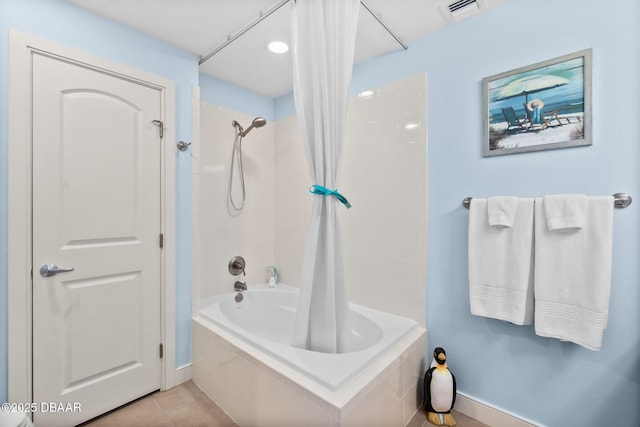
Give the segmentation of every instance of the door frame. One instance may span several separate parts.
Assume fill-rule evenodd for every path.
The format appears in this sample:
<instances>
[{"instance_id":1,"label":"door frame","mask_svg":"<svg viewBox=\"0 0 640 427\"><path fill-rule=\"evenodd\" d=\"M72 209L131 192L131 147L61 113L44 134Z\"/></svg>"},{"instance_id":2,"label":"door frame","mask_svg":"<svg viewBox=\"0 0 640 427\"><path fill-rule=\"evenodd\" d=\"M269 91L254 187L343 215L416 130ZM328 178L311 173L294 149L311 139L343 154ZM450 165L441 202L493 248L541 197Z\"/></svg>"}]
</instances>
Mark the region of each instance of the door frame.
<instances>
[{"instance_id":1,"label":"door frame","mask_svg":"<svg viewBox=\"0 0 640 427\"><path fill-rule=\"evenodd\" d=\"M160 327L164 353L162 360L161 389L166 390L176 385L175 354L175 166L176 145L172 143L175 139L175 89L173 81L17 31L9 30L9 77L8 210L8 397L10 402L33 402L32 347L32 177L32 63L31 58L34 53L44 54L157 89L161 94L161 116L164 126L164 135L161 141L161 231L164 235L164 245L161 255Z\"/></svg>"}]
</instances>

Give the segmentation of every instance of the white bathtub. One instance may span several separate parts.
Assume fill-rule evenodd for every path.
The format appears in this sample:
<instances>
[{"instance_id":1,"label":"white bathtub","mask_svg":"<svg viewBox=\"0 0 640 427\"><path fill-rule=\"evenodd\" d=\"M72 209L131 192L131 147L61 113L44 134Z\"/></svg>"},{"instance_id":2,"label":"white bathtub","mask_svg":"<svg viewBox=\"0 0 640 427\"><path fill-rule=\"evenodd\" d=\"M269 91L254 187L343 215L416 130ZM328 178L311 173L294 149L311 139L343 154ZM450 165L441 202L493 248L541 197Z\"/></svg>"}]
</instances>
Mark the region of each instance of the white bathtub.
<instances>
[{"instance_id":1,"label":"white bathtub","mask_svg":"<svg viewBox=\"0 0 640 427\"><path fill-rule=\"evenodd\" d=\"M351 347L347 353L335 354L315 352L291 346L295 322L298 294L298 288L280 284L273 289L263 285L252 287L244 293L242 302L235 301L233 292L214 297L204 301L199 313L201 317L223 328L234 335L280 361L289 364L294 369L333 391L346 384L365 368L370 361L419 327L415 321L351 303L351 322L352 332Z\"/></svg>"},{"instance_id":2,"label":"white bathtub","mask_svg":"<svg viewBox=\"0 0 640 427\"><path fill-rule=\"evenodd\" d=\"M353 347L349 353L334 354L314 352L290 346L297 304L297 288L279 284L275 289L260 285L245 290L243 302L236 303L232 292L202 300L199 312L193 316L193 380L202 389L241 426L297 426L338 426L358 424L373 426L405 426L423 399L418 384L425 369L426 332L412 320L352 304Z\"/></svg>"}]
</instances>

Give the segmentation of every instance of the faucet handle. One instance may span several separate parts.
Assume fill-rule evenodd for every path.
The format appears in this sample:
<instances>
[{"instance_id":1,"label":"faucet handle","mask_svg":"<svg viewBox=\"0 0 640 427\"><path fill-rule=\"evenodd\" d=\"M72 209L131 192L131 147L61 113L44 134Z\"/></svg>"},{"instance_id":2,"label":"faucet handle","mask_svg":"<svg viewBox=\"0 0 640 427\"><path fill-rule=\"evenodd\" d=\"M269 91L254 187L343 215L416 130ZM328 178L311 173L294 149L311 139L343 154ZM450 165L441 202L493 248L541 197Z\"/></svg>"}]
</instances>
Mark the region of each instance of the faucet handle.
<instances>
[{"instance_id":1,"label":"faucet handle","mask_svg":"<svg viewBox=\"0 0 640 427\"><path fill-rule=\"evenodd\" d=\"M240 256L235 256L229 261L228 268L229 272L233 275L237 275L242 274L246 276L246 274L245 270L246 264L244 258Z\"/></svg>"}]
</instances>

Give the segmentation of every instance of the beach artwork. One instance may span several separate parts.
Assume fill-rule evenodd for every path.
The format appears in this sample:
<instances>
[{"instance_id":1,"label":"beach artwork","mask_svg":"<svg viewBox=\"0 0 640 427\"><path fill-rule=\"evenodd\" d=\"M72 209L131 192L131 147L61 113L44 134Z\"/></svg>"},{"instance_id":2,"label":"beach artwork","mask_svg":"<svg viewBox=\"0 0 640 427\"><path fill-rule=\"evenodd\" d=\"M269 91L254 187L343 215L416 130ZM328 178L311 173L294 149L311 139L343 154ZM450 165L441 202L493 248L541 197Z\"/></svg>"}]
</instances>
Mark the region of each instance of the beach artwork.
<instances>
[{"instance_id":1,"label":"beach artwork","mask_svg":"<svg viewBox=\"0 0 640 427\"><path fill-rule=\"evenodd\" d=\"M591 49L578 52L484 78L483 82L484 102L484 156L490 156L587 145L591 145Z\"/></svg>"}]
</instances>

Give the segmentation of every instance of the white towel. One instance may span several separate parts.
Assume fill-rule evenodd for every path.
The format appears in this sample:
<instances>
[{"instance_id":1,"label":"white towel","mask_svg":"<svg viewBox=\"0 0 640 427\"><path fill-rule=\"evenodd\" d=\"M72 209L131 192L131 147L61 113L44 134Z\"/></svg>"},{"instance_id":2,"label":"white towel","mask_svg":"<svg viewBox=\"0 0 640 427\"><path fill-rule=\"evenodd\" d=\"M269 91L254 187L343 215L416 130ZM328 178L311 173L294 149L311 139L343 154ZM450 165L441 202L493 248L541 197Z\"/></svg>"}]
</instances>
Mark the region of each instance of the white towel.
<instances>
[{"instance_id":1,"label":"white towel","mask_svg":"<svg viewBox=\"0 0 640 427\"><path fill-rule=\"evenodd\" d=\"M488 221L490 226L511 227L515 217L518 198L511 196L496 196L487 198L488 212Z\"/></svg>"},{"instance_id":2,"label":"white towel","mask_svg":"<svg viewBox=\"0 0 640 427\"><path fill-rule=\"evenodd\" d=\"M533 248L533 199L518 199L514 219L511 227L493 227L489 226L487 200L474 198L471 202L469 216L469 286L471 314L504 320L519 325L531 324L533 317L533 282L532 278L533 268L532 264Z\"/></svg>"},{"instance_id":3,"label":"white towel","mask_svg":"<svg viewBox=\"0 0 640 427\"><path fill-rule=\"evenodd\" d=\"M613 197L586 197L586 212L582 230L577 228L570 232L565 229L558 231L549 230L545 209L546 200L540 198L536 199L535 212L535 270L534 274L535 310L535 329L537 335L570 341L592 350L597 350L601 348L603 332L607 325L611 277L612 247Z\"/></svg>"},{"instance_id":4,"label":"white towel","mask_svg":"<svg viewBox=\"0 0 640 427\"><path fill-rule=\"evenodd\" d=\"M587 200L586 195L574 194L562 194L558 195L544 196L544 211L547 222L547 226L549 230L563 230L570 231L574 229L580 229L584 228L586 220Z\"/></svg>"}]
</instances>

